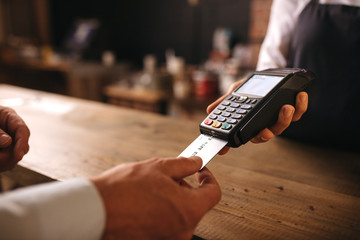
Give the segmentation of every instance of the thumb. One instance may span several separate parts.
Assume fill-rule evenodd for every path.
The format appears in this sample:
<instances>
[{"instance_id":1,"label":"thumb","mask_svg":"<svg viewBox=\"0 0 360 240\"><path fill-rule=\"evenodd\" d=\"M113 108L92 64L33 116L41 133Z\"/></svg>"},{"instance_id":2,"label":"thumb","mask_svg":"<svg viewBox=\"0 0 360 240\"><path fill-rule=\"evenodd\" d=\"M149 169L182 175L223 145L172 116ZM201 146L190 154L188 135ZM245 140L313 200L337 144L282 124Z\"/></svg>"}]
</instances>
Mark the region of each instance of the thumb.
<instances>
[{"instance_id":1,"label":"thumb","mask_svg":"<svg viewBox=\"0 0 360 240\"><path fill-rule=\"evenodd\" d=\"M12 138L5 132L1 129L0 130L0 148L5 148L9 146L12 142Z\"/></svg>"},{"instance_id":2,"label":"thumb","mask_svg":"<svg viewBox=\"0 0 360 240\"><path fill-rule=\"evenodd\" d=\"M189 176L195 173L200 169L202 165L202 161L200 157L199 157L194 156L189 158L181 157L165 159L163 163L163 171L168 175L175 179L181 179L185 177Z\"/></svg>"}]
</instances>

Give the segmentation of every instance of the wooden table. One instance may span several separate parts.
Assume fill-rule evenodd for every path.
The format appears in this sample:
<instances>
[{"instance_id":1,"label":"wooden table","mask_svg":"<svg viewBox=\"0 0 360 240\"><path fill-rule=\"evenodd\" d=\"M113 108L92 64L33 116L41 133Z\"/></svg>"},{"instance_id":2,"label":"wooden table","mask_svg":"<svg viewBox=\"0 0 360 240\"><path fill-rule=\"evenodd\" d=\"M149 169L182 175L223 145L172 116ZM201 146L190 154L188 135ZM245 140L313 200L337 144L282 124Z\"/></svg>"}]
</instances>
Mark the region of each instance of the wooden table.
<instances>
[{"instance_id":1,"label":"wooden table","mask_svg":"<svg viewBox=\"0 0 360 240\"><path fill-rule=\"evenodd\" d=\"M281 138L277 138L265 144L255 144L249 143L237 149L233 149L226 156L218 156L208 164L208 168L212 171L220 183L223 195L220 203L203 218L195 232L197 237L209 239L360 239L360 154L318 148L304 145ZM120 163L143 160L153 157L177 156L199 133L198 123L179 119L172 119L159 115L106 105L99 103L4 85L0 85L0 103L12 105L28 124L32 133L30 141L31 149L17 168L5 174L19 180L20 184L24 185L53 180L63 180L78 176L87 177L92 176Z\"/></svg>"}]
</instances>

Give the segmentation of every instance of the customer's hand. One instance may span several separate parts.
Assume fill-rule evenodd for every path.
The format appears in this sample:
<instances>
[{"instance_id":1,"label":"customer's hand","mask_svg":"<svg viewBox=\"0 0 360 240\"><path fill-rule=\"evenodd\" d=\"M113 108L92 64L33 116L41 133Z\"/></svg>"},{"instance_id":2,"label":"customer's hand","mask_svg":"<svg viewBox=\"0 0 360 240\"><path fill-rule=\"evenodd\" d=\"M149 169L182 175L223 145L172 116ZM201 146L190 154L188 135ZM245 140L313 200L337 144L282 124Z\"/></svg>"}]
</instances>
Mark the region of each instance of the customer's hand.
<instances>
[{"instance_id":1,"label":"customer's hand","mask_svg":"<svg viewBox=\"0 0 360 240\"><path fill-rule=\"evenodd\" d=\"M124 164L114 168L91 180L97 188L103 200L106 210L106 223L104 235L105 239L181 239L190 239L196 226L204 214L220 201L221 195L220 188L213 175L205 168L201 171L197 173L202 165L202 160L198 157L185 158L180 157L174 158L151 159L143 162ZM199 184L198 188L191 186L182 179L186 177L196 173Z\"/></svg>"},{"instance_id":2,"label":"customer's hand","mask_svg":"<svg viewBox=\"0 0 360 240\"><path fill-rule=\"evenodd\" d=\"M280 134L289 126L292 121L298 121L301 117L306 111L308 106L308 94L305 92L299 92L296 97L296 103L295 107L290 105L284 105L281 109L279 113L277 122L271 126L260 131L250 142L256 143L260 143L267 142L275 136ZM207 107L207 112L208 114L230 94L237 87L246 79L243 79L233 84L227 93L218 99ZM224 154L228 152L230 148L225 146L219 153L220 155Z\"/></svg>"},{"instance_id":3,"label":"customer's hand","mask_svg":"<svg viewBox=\"0 0 360 240\"><path fill-rule=\"evenodd\" d=\"M28 139L29 141L30 132L27 126L23 120L18 116L14 110L9 108L0 106L0 172L13 168L23 157L29 150Z\"/></svg>"}]
</instances>

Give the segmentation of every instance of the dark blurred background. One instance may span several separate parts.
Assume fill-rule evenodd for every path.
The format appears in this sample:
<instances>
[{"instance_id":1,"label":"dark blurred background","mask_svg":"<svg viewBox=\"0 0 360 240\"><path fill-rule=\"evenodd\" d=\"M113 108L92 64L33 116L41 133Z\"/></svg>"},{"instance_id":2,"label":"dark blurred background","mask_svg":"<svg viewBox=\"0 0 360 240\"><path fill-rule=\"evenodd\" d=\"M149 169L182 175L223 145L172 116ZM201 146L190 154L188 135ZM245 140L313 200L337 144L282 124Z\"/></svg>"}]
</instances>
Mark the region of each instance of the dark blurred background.
<instances>
[{"instance_id":1,"label":"dark blurred background","mask_svg":"<svg viewBox=\"0 0 360 240\"><path fill-rule=\"evenodd\" d=\"M61 0L51 0L50 5L51 27L51 36L54 46L61 47L66 36L76 20L94 18L99 20L100 28L91 46L86 52L84 58L89 59L100 60L102 51L107 50L113 51L119 59L130 60L140 65L144 54L155 54L163 63L165 56L165 50L172 47L178 56L183 56L188 63L198 64L207 59L212 46L212 36L216 27L226 27L232 29L233 37L233 43L238 42L247 43L248 39L250 0L210 0L200 1L198 5L192 7L186 0L157 0L107 1L90 0L86 1Z\"/></svg>"},{"instance_id":2,"label":"dark blurred background","mask_svg":"<svg viewBox=\"0 0 360 240\"><path fill-rule=\"evenodd\" d=\"M154 0L150 1L140 0L125 1L91 0L0 0L0 83L10 84L83 98L114 103L118 105L134 107L136 101L146 101L124 93L121 89L126 89L127 93L140 89L151 92L160 91L166 97L158 97L168 104L179 103L182 107L191 109L198 103L200 110L217 97L225 92L230 84L255 69L258 53L266 32L272 0ZM116 85L117 91L109 93L108 87ZM159 111L166 114L172 111L167 109Z\"/></svg>"}]
</instances>

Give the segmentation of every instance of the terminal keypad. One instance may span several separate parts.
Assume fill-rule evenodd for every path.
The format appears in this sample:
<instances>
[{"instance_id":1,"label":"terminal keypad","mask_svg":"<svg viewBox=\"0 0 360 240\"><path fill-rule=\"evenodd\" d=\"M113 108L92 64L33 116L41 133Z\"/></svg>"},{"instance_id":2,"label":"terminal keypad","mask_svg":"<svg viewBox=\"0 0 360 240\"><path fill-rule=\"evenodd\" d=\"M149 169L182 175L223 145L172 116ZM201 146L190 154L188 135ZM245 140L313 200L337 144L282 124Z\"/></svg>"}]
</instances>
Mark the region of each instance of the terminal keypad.
<instances>
[{"instance_id":1,"label":"terminal keypad","mask_svg":"<svg viewBox=\"0 0 360 240\"><path fill-rule=\"evenodd\" d=\"M256 104L258 100L256 98L252 98L244 96L236 96L232 95L218 105L204 122L205 124L210 126L214 128L220 128L224 130L229 130L243 118Z\"/></svg>"}]
</instances>

